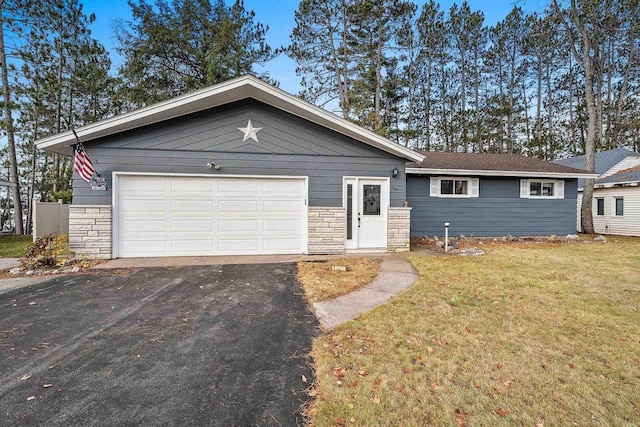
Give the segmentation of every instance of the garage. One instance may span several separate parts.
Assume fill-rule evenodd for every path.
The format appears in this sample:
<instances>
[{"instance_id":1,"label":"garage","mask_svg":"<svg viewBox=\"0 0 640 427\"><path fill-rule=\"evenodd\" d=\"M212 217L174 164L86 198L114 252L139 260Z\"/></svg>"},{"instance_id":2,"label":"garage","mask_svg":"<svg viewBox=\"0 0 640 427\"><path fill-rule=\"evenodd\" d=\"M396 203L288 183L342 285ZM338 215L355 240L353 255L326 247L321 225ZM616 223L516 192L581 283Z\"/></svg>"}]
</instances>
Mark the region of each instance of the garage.
<instances>
[{"instance_id":1,"label":"garage","mask_svg":"<svg viewBox=\"0 0 640 427\"><path fill-rule=\"evenodd\" d=\"M190 176L116 173L114 175L114 257L147 257L172 256L287 254L303 254L306 250L306 210L307 182L305 177L294 177Z\"/></svg>"}]
</instances>

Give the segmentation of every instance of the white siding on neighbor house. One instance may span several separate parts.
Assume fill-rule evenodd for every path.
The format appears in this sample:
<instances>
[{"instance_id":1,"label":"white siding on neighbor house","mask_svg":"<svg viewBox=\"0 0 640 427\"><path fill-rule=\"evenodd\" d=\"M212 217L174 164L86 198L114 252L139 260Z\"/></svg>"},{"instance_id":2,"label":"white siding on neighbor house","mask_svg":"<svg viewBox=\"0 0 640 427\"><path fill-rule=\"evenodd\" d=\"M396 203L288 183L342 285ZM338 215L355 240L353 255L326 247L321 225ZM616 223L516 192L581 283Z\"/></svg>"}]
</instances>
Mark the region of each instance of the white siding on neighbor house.
<instances>
[{"instance_id":1,"label":"white siding on neighbor house","mask_svg":"<svg viewBox=\"0 0 640 427\"><path fill-rule=\"evenodd\" d=\"M635 187L629 187L607 188L595 189L594 193L593 208L593 219L595 232L601 234L608 234L632 236L640 236L640 186ZM624 197L624 216L616 216L614 211L615 197ZM579 192L577 202L577 230L581 229L580 207L582 200L582 192ZM597 215L597 198L604 198L604 215L600 216Z\"/></svg>"},{"instance_id":2,"label":"white siding on neighbor house","mask_svg":"<svg viewBox=\"0 0 640 427\"><path fill-rule=\"evenodd\" d=\"M601 178L613 175L621 171L640 165L640 157L629 156L624 159L608 170L599 176Z\"/></svg>"}]
</instances>

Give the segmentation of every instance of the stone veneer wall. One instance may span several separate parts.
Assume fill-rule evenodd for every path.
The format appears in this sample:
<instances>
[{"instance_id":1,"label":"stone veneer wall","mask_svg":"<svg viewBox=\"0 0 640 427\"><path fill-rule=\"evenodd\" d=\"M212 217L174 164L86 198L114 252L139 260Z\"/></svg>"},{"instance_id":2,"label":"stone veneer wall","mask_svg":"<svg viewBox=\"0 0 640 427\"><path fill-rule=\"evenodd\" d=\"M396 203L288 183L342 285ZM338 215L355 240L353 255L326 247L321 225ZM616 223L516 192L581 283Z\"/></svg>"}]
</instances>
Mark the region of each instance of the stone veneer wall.
<instances>
[{"instance_id":1,"label":"stone veneer wall","mask_svg":"<svg viewBox=\"0 0 640 427\"><path fill-rule=\"evenodd\" d=\"M308 254L341 254L345 252L345 209L341 207L309 207L308 212Z\"/></svg>"},{"instance_id":2,"label":"stone veneer wall","mask_svg":"<svg viewBox=\"0 0 640 427\"><path fill-rule=\"evenodd\" d=\"M69 240L70 250L74 252L78 255L85 255L92 259L110 259L112 255L112 207L107 205L69 205Z\"/></svg>"},{"instance_id":3,"label":"stone veneer wall","mask_svg":"<svg viewBox=\"0 0 640 427\"><path fill-rule=\"evenodd\" d=\"M387 248L388 252L405 252L410 250L410 221L411 207L398 208L389 208L387 223Z\"/></svg>"}]
</instances>

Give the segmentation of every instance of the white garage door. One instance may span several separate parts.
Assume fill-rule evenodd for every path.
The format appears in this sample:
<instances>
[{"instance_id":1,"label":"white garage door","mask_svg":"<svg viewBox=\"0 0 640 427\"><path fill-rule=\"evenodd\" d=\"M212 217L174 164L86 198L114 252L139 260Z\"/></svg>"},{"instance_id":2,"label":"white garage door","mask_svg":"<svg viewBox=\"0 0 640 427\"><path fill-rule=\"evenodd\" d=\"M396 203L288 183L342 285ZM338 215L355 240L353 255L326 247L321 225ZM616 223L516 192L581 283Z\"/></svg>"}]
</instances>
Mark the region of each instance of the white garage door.
<instances>
[{"instance_id":1,"label":"white garage door","mask_svg":"<svg viewBox=\"0 0 640 427\"><path fill-rule=\"evenodd\" d=\"M306 192L304 179L268 178L178 177L168 176L133 176L121 175L118 179L117 199L118 205L117 256L126 257L269 254L301 254L304 250L304 230L306 225L305 204Z\"/></svg>"}]
</instances>

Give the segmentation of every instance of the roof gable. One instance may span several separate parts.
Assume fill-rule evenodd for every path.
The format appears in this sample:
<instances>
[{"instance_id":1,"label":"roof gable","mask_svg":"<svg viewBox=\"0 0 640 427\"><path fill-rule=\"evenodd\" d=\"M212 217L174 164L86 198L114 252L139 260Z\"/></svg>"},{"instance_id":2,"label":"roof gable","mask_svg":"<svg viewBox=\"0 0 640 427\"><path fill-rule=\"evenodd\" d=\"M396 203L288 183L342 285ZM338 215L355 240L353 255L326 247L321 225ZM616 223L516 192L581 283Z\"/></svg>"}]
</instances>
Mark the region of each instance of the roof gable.
<instances>
[{"instance_id":1,"label":"roof gable","mask_svg":"<svg viewBox=\"0 0 640 427\"><path fill-rule=\"evenodd\" d=\"M599 185L605 186L605 184L625 184L640 183L640 164L623 170L621 170L614 174L596 180L596 185L601 186Z\"/></svg>"},{"instance_id":2,"label":"roof gable","mask_svg":"<svg viewBox=\"0 0 640 427\"><path fill-rule=\"evenodd\" d=\"M598 174L603 174L620 162L629 156L640 157L640 153L633 152L626 149L620 148L621 149L616 149L597 152L595 158L595 172ZM564 159L555 160L554 163L580 169L584 169L586 166L586 155L581 155Z\"/></svg>"},{"instance_id":3,"label":"roof gable","mask_svg":"<svg viewBox=\"0 0 640 427\"><path fill-rule=\"evenodd\" d=\"M422 155L406 147L402 146L290 94L268 84L252 76L247 75L234 79L191 93L76 129L77 134L83 143L182 116L245 99L252 98L299 117L342 134L358 141L394 155L412 161L422 161ZM75 143L75 138L71 130L35 142L37 147L44 150L68 155L72 154L71 145Z\"/></svg>"},{"instance_id":4,"label":"roof gable","mask_svg":"<svg viewBox=\"0 0 640 427\"><path fill-rule=\"evenodd\" d=\"M209 153L228 153L323 156L394 158L395 156L283 111L253 99L246 99L231 103L135 129L84 143L86 147L122 150L156 150L172 152L185 151ZM256 135L258 141L244 138L241 129L247 126L250 119L254 128L260 128Z\"/></svg>"}]
</instances>

